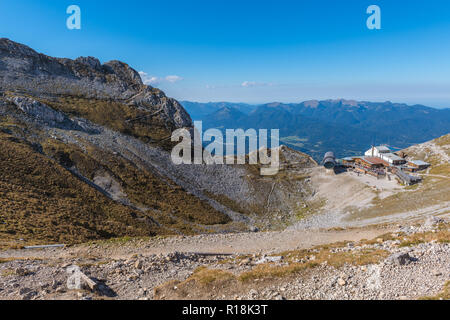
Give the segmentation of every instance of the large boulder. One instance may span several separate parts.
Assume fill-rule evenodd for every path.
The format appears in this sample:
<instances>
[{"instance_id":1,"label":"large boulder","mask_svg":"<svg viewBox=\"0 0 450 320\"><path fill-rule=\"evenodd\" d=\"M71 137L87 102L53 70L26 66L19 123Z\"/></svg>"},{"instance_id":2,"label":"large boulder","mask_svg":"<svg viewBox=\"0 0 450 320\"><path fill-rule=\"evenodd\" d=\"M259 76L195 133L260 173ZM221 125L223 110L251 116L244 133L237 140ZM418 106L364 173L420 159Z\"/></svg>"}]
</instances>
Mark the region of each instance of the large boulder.
<instances>
[{"instance_id":1,"label":"large boulder","mask_svg":"<svg viewBox=\"0 0 450 320\"><path fill-rule=\"evenodd\" d=\"M9 100L18 108L25 113L34 118L51 124L62 123L66 121L70 121L64 114L53 109L35 100L29 98L16 96Z\"/></svg>"},{"instance_id":2,"label":"large boulder","mask_svg":"<svg viewBox=\"0 0 450 320\"><path fill-rule=\"evenodd\" d=\"M401 266L409 264L413 261L416 260L407 253L395 253L387 258L385 261L385 263L390 264L397 265Z\"/></svg>"}]
</instances>

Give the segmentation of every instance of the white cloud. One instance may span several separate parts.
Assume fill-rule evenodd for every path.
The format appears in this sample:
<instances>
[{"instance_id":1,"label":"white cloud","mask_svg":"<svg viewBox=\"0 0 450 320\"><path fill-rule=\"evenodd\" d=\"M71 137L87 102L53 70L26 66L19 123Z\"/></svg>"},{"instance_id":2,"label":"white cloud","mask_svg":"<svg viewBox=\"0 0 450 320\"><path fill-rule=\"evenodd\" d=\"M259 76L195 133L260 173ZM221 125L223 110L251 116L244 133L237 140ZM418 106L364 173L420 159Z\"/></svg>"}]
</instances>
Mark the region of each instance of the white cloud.
<instances>
[{"instance_id":1,"label":"white cloud","mask_svg":"<svg viewBox=\"0 0 450 320\"><path fill-rule=\"evenodd\" d=\"M156 86L164 82L175 83L183 80L183 78L179 76L175 75L170 75L162 78L160 77L152 76L147 73L143 71L140 71L139 74L144 84L149 85Z\"/></svg>"},{"instance_id":2,"label":"white cloud","mask_svg":"<svg viewBox=\"0 0 450 320\"><path fill-rule=\"evenodd\" d=\"M272 84L270 83L264 83L252 81L245 81L240 85L243 87L249 88L250 87L255 87L268 86L272 86Z\"/></svg>"},{"instance_id":3,"label":"white cloud","mask_svg":"<svg viewBox=\"0 0 450 320\"><path fill-rule=\"evenodd\" d=\"M139 73L144 84L149 85L157 85L160 83L160 79L154 76L151 76L145 72L141 71Z\"/></svg>"},{"instance_id":4,"label":"white cloud","mask_svg":"<svg viewBox=\"0 0 450 320\"><path fill-rule=\"evenodd\" d=\"M244 87L251 87L256 85L256 82L250 81L244 81L241 86Z\"/></svg>"},{"instance_id":5,"label":"white cloud","mask_svg":"<svg viewBox=\"0 0 450 320\"><path fill-rule=\"evenodd\" d=\"M176 83L174 82L182 81L183 79L182 77L175 75L170 75L165 77L165 80L171 83Z\"/></svg>"}]
</instances>

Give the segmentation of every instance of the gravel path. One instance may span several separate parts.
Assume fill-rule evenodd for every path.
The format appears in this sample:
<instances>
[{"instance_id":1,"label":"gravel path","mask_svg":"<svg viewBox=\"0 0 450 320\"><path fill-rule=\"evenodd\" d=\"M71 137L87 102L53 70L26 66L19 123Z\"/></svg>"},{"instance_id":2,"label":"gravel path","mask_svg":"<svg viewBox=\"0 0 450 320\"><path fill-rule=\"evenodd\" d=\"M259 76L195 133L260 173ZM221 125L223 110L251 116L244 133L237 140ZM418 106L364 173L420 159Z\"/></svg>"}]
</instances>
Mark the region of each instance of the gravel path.
<instances>
[{"instance_id":1,"label":"gravel path","mask_svg":"<svg viewBox=\"0 0 450 320\"><path fill-rule=\"evenodd\" d=\"M188 236L181 236L132 241L119 246L112 244L84 245L63 249L54 248L37 250L9 250L0 252L0 258L26 258L38 256L44 258L67 257L77 255L105 256L115 258L126 258L138 254L144 255L161 254L168 254L176 252L190 252L214 254L252 254L259 253L268 254L287 250L308 248L319 245L343 241L358 241L362 239L371 239L393 230L393 227L369 227L360 229L336 230L288 230L277 232L241 233L233 234L219 234Z\"/></svg>"},{"instance_id":2,"label":"gravel path","mask_svg":"<svg viewBox=\"0 0 450 320\"><path fill-rule=\"evenodd\" d=\"M399 239L383 241L379 237L375 243L358 242L363 239L371 239L387 233L403 232L409 234L435 229L437 225L433 221L421 227L377 227L342 230L319 230L309 231L289 230L281 232L254 233L165 238L146 240L137 239L122 243L103 242L60 249L56 248L36 250L12 250L0 252L0 299L83 299L170 299L174 298L203 299L410 299L437 294L441 291L445 282L450 279L450 243L427 242L401 248ZM172 288L173 293L162 296L154 293L154 288L175 281L183 281L191 276L196 269L203 267L223 269L238 275L254 269L269 254L276 255L285 250L305 249L332 242L345 241L350 244L336 247L332 253L356 253L368 250L381 250L389 253L389 257L377 264L360 266L347 264L337 269L324 262L318 266L288 277L262 282L253 281L229 287L225 286L220 290L193 290L189 297L181 296ZM97 291L70 289L67 282L71 275L67 273L68 267L77 265L81 271L97 283ZM274 263L280 267L290 265L281 258ZM308 257L314 262L315 256Z\"/></svg>"}]
</instances>

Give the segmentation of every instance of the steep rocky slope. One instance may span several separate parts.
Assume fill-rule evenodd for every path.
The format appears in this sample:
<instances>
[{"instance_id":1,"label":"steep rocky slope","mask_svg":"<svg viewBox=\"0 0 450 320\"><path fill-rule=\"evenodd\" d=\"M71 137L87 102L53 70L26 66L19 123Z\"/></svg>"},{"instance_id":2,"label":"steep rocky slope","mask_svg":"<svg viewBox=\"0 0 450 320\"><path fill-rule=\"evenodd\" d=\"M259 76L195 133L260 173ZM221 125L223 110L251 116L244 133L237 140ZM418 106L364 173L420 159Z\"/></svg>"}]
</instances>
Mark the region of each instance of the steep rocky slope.
<instances>
[{"instance_id":1,"label":"steep rocky slope","mask_svg":"<svg viewBox=\"0 0 450 320\"><path fill-rule=\"evenodd\" d=\"M238 165L174 165L170 159L171 134L174 129L193 126L190 117L176 100L166 97L162 91L143 84L137 72L125 63L114 61L101 64L96 58L61 59L39 54L30 48L6 39L0 39L0 140L5 151L1 156L0 182L2 186L0 236L6 246L33 243L61 242L70 243L102 238L164 234L186 234L245 230L279 228L298 219L298 211L310 197L313 191L308 184L309 169L317 164L308 156L283 147L281 151L283 160L293 156L297 159L292 166L285 162L280 173L272 177L260 177L258 166Z\"/></svg>"}]
</instances>

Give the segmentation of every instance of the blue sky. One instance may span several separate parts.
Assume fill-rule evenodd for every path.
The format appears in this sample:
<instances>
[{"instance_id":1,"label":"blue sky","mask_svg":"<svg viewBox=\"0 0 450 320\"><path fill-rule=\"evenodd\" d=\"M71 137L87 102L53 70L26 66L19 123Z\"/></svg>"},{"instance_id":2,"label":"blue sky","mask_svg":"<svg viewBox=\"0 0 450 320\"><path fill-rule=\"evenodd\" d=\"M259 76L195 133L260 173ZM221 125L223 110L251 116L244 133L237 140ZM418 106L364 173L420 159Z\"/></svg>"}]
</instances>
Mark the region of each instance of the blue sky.
<instances>
[{"instance_id":1,"label":"blue sky","mask_svg":"<svg viewBox=\"0 0 450 320\"><path fill-rule=\"evenodd\" d=\"M59 57L97 56L102 62L114 59L125 61L137 70L146 73L145 79L164 90L168 95L181 100L204 101L228 101L258 103L275 101L294 102L312 99L342 98L363 100L420 103L436 107L450 107L450 2L446 0L370 0L266 1L240 0L141 1L29 0L1 0L0 5L0 35L28 45L40 52ZM74 3L81 8L82 30L68 30L66 26L66 8ZM382 30L368 30L366 8L373 3L381 8Z\"/></svg>"}]
</instances>

